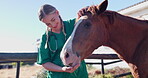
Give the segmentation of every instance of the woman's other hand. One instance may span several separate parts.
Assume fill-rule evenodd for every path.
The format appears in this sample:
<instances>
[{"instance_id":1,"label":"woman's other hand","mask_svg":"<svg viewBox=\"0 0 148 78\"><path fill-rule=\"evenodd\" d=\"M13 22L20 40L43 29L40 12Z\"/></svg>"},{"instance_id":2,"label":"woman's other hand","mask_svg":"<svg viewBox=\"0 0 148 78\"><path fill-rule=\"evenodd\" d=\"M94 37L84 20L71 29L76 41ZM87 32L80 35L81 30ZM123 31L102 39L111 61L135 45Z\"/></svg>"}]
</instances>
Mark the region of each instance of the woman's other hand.
<instances>
[{"instance_id":1,"label":"woman's other hand","mask_svg":"<svg viewBox=\"0 0 148 78\"><path fill-rule=\"evenodd\" d=\"M87 12L89 6L88 6L86 7L85 7L78 11L77 16L78 14L78 19L82 16L83 16L85 12Z\"/></svg>"},{"instance_id":2,"label":"woman's other hand","mask_svg":"<svg viewBox=\"0 0 148 78\"><path fill-rule=\"evenodd\" d=\"M78 64L73 67L64 67L61 69L65 72L72 73L81 65L79 64Z\"/></svg>"}]
</instances>

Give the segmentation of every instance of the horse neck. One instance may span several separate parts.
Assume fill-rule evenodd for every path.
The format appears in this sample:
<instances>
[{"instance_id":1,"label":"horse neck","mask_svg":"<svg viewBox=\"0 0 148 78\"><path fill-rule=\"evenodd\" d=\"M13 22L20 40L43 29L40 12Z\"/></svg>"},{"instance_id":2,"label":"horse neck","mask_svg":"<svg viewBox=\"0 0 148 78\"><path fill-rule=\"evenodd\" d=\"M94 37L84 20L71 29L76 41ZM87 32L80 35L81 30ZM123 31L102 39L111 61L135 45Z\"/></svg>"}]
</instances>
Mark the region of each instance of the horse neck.
<instances>
[{"instance_id":1,"label":"horse neck","mask_svg":"<svg viewBox=\"0 0 148 78\"><path fill-rule=\"evenodd\" d=\"M143 22L129 17L118 14L116 14L116 16L114 18L114 23L109 26L108 24L108 28L109 38L107 45L108 46L112 48L116 51L120 58L125 60L128 61L132 60L132 58L135 52L138 45L143 38L144 37L143 33L146 26L147 25L148 25L148 24L143 23ZM141 25L145 25L145 26L141 26Z\"/></svg>"}]
</instances>

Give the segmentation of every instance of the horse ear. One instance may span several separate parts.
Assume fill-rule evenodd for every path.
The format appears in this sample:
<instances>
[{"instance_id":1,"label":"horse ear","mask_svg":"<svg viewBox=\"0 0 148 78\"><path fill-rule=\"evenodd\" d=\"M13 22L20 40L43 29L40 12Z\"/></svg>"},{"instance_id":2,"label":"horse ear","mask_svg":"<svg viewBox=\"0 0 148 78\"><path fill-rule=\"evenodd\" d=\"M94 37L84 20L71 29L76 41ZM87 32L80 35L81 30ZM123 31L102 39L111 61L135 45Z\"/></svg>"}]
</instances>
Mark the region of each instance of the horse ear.
<instances>
[{"instance_id":1,"label":"horse ear","mask_svg":"<svg viewBox=\"0 0 148 78\"><path fill-rule=\"evenodd\" d=\"M96 13L99 14L100 14L106 10L108 5L108 0L103 1L99 6L98 4L96 7Z\"/></svg>"}]
</instances>

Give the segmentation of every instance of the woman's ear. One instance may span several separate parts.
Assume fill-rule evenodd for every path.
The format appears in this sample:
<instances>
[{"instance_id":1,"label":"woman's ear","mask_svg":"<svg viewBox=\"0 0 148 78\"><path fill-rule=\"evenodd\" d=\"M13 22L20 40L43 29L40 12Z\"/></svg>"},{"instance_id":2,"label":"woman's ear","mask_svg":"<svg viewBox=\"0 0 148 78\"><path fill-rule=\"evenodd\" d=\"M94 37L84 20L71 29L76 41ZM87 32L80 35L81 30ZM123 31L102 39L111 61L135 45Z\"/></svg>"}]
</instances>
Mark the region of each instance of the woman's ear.
<instances>
[{"instance_id":1,"label":"woman's ear","mask_svg":"<svg viewBox=\"0 0 148 78\"><path fill-rule=\"evenodd\" d=\"M57 10L56 9L56 14L59 15L59 11Z\"/></svg>"},{"instance_id":2,"label":"woman's ear","mask_svg":"<svg viewBox=\"0 0 148 78\"><path fill-rule=\"evenodd\" d=\"M108 4L108 0L103 1L100 5L97 5L95 10L97 14L100 14L104 12L107 8Z\"/></svg>"}]
</instances>

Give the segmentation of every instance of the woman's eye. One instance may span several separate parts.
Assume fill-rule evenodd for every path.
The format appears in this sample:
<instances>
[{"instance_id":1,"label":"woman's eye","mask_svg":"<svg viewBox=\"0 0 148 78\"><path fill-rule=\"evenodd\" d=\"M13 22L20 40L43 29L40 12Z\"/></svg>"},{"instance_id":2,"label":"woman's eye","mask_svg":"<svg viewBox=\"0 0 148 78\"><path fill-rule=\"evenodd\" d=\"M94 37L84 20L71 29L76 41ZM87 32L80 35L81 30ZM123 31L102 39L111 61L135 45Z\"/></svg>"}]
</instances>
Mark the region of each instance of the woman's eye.
<instances>
[{"instance_id":1,"label":"woman's eye","mask_svg":"<svg viewBox=\"0 0 148 78\"><path fill-rule=\"evenodd\" d=\"M50 23L46 23L47 26L52 25Z\"/></svg>"},{"instance_id":2,"label":"woman's eye","mask_svg":"<svg viewBox=\"0 0 148 78\"><path fill-rule=\"evenodd\" d=\"M53 22L56 20L54 19L50 20Z\"/></svg>"}]
</instances>

